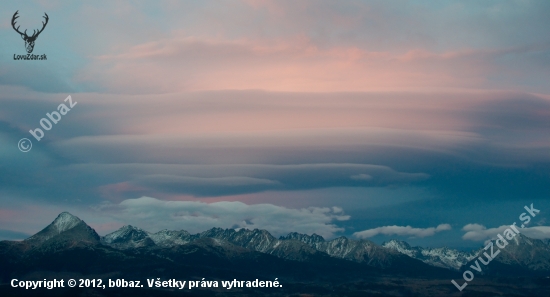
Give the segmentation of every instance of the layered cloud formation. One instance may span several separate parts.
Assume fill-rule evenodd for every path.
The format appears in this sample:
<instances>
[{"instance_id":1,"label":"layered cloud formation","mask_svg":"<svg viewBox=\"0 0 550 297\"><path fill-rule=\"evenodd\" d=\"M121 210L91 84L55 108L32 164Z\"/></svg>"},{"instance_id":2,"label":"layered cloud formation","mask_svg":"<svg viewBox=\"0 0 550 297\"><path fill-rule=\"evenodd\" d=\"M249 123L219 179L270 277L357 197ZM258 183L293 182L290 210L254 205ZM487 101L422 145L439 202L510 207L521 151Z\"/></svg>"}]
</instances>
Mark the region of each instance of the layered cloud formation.
<instances>
[{"instance_id":1,"label":"layered cloud formation","mask_svg":"<svg viewBox=\"0 0 550 297\"><path fill-rule=\"evenodd\" d=\"M0 13L0 32L6 41L0 48L0 84L0 236L14 237L35 232L57 212L69 210L105 232L134 221L143 212L150 227L134 223L147 229L170 228L197 230L214 226L264 228L278 234L293 231L331 236L341 234L373 238L384 234L447 242L464 234L440 222L461 226L474 222L497 227L523 203L538 202L543 223L550 193L550 120L550 67L549 2L537 1L476 2L448 1L419 1L403 3L351 1L329 1L127 2L123 1L55 4L7 2ZM52 19L34 49L49 56L43 63L15 63L10 57L23 49L21 39L8 24L17 9L23 26L33 27L46 10ZM79 105L25 155L16 149L17 143L69 94ZM489 237L495 230L472 226L464 236L466 242ZM191 208L201 215L184 214L187 226L178 227L183 221L167 205L182 209ZM287 222L279 226L273 222L279 212ZM104 205L109 205L110 216L100 216ZM437 226L422 229L408 226ZM34 218L25 224L22 217ZM164 216L166 223L155 221Z\"/></svg>"}]
</instances>

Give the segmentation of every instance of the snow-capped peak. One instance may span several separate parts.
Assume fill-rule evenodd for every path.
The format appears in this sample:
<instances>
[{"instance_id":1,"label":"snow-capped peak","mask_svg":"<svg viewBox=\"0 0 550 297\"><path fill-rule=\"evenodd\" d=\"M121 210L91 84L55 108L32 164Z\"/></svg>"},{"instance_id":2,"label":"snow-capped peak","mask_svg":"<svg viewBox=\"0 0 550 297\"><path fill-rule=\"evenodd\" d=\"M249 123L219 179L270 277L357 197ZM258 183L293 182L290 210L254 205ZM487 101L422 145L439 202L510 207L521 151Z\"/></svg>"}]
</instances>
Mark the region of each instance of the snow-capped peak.
<instances>
[{"instance_id":1,"label":"snow-capped peak","mask_svg":"<svg viewBox=\"0 0 550 297\"><path fill-rule=\"evenodd\" d=\"M156 245L150 237L150 233L140 228L129 225L127 225L101 238L102 243L109 245L113 247L124 249L141 247L150 246Z\"/></svg>"},{"instance_id":2,"label":"snow-capped peak","mask_svg":"<svg viewBox=\"0 0 550 297\"><path fill-rule=\"evenodd\" d=\"M68 212L63 212L58 215L58 217L52 222L52 226L54 226L57 232L60 233L68 230L73 228L83 221L82 220Z\"/></svg>"},{"instance_id":3,"label":"snow-capped peak","mask_svg":"<svg viewBox=\"0 0 550 297\"><path fill-rule=\"evenodd\" d=\"M401 248L406 249L410 249L411 247L407 242L394 239L391 240L383 243L382 246L387 247Z\"/></svg>"},{"instance_id":4,"label":"snow-capped peak","mask_svg":"<svg viewBox=\"0 0 550 297\"><path fill-rule=\"evenodd\" d=\"M383 242L382 246L389 249L392 249L401 253L409 256L415 258L415 256L418 252L417 249L411 248L411 246L407 243L403 241L393 239L388 242Z\"/></svg>"},{"instance_id":5,"label":"snow-capped peak","mask_svg":"<svg viewBox=\"0 0 550 297\"><path fill-rule=\"evenodd\" d=\"M137 239L141 239L150 236L148 232L142 229L135 227L131 225L126 225L111 233L106 235L104 238L107 242L117 241L118 240Z\"/></svg>"}]
</instances>

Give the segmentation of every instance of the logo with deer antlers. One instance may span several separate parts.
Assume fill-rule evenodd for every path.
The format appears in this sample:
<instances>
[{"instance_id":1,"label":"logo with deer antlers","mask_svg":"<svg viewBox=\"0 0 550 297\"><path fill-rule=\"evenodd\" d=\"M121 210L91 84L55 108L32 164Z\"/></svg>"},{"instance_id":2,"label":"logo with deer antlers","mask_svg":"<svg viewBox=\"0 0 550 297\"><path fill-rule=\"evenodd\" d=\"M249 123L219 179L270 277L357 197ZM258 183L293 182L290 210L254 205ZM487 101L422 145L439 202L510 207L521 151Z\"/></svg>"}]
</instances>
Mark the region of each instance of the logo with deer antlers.
<instances>
[{"instance_id":1,"label":"logo with deer antlers","mask_svg":"<svg viewBox=\"0 0 550 297\"><path fill-rule=\"evenodd\" d=\"M17 12L13 15L11 23L14 30L21 35L22 39L25 41L25 45L27 53L32 53L37 38L47 25L49 18L48 16L45 12L43 18L45 19L45 23L43 20L43 25L41 29L37 31L37 29L33 30L33 34L31 36L27 35L27 29L23 32L19 31L20 26L16 26L16 19L19 18L18 11L15 11Z\"/></svg>"}]
</instances>

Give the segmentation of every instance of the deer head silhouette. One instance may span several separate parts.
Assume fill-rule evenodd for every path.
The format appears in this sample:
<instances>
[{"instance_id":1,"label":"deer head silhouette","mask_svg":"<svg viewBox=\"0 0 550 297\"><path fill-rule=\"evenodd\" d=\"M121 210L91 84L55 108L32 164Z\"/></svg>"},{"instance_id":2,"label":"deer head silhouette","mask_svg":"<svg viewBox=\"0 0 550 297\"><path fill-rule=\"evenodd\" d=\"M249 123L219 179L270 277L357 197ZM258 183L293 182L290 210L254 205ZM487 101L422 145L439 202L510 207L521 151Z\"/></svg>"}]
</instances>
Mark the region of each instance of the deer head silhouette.
<instances>
[{"instance_id":1,"label":"deer head silhouette","mask_svg":"<svg viewBox=\"0 0 550 297\"><path fill-rule=\"evenodd\" d=\"M20 34L22 38L25 42L26 51L31 54L34 48L35 41L41 32L43 31L47 24L49 19L48 15L44 12L45 16L42 17L45 18L45 22L41 22L43 23L43 27L39 30L33 30L33 34L30 36L27 35L27 29L23 32L19 31L19 25L16 29L16 19L19 18L18 11L16 11L12 18L12 26L15 31Z\"/></svg>"}]
</instances>

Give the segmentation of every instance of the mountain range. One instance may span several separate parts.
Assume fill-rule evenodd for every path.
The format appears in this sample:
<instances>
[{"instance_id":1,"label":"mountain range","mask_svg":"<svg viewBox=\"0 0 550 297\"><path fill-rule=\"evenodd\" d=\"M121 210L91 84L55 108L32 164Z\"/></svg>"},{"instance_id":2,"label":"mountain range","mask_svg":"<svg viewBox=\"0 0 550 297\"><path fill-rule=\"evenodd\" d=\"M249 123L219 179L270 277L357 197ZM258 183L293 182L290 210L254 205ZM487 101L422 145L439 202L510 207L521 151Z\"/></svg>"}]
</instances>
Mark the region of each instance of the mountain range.
<instances>
[{"instance_id":1,"label":"mountain range","mask_svg":"<svg viewBox=\"0 0 550 297\"><path fill-rule=\"evenodd\" d=\"M224 243L290 260L305 261L317 256L325 256L352 261L358 263L363 263L373 267L384 268L411 262L419 265L422 264L401 253L377 245L371 241L363 240L357 241L342 237L327 241L321 236L314 234L310 236L305 234L293 233L278 239L265 230L231 229L213 228L198 234L191 234L185 230L177 231L162 230L156 233L150 233L137 227L127 225L101 238L102 244L121 250L140 248L169 248L190 243L203 238L216 239L218 243Z\"/></svg>"},{"instance_id":2,"label":"mountain range","mask_svg":"<svg viewBox=\"0 0 550 297\"><path fill-rule=\"evenodd\" d=\"M321 294L339 291L337 295L359 291L373 295L385 296L391 292L396 295L420 292L420 284L430 279L434 292L455 293L450 279L462 279L462 272L469 267L484 250L463 252L447 248L432 248L412 247L405 242L394 240L379 245L367 240L354 240L343 237L327 240L321 236L293 233L276 238L265 230L231 229L213 228L198 234L192 234L183 230L177 231L163 230L153 234L137 227L128 225L102 237L83 221L67 212L63 212L48 226L34 235L22 241L0 241L0 282L4 283L13 278L32 279L64 275L71 273L100 277L143 278L229 279L273 279L277 277L287 283L286 289L278 291L289 294L304 290ZM539 287L550 288L550 283L541 284L537 279L550 275L550 247L547 242L518 235L483 272L485 276L485 286L498 286L490 277L517 277L519 271L522 276L532 277ZM22 293L0 285L0 293L4 291L8 294ZM535 286L529 293L537 295L539 288ZM256 291L263 295L274 292ZM75 293L67 291L67 295Z\"/></svg>"},{"instance_id":3,"label":"mountain range","mask_svg":"<svg viewBox=\"0 0 550 297\"><path fill-rule=\"evenodd\" d=\"M457 271L484 252L483 248L467 252L451 249L446 247L436 248L412 247L404 241L392 240L379 245L367 240L353 240L342 236L328 241L316 234L308 235L294 232L277 239L266 230L230 229L214 228L198 234L191 234L185 230L175 231L163 230L156 233L151 233L137 227L127 225L101 238L103 244L122 250L143 247L171 247L187 244L202 238L211 238L220 240L240 247L290 260L304 260L311 256L321 253L335 258L347 260L380 268L385 268L410 262L410 258L419 260L428 265ZM505 265L517 266L530 271L550 271L550 247L548 242L530 238L519 234L496 260Z\"/></svg>"}]
</instances>

